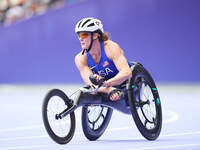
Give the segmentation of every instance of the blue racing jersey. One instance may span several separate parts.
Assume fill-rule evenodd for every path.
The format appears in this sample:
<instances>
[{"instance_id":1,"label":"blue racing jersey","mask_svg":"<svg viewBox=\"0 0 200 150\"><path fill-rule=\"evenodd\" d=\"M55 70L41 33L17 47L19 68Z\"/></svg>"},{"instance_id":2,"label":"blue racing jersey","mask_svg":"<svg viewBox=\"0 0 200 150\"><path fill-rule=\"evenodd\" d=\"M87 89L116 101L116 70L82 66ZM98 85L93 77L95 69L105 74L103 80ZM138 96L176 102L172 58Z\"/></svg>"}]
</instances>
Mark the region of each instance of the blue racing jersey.
<instances>
[{"instance_id":1,"label":"blue racing jersey","mask_svg":"<svg viewBox=\"0 0 200 150\"><path fill-rule=\"evenodd\" d=\"M105 53L104 46L104 42L102 42L100 43L101 49L101 57L99 62L97 65L96 63L93 59L89 53L88 51L87 54L87 62L89 67L95 75L96 74L97 74L103 77L107 80L113 77L119 72L115 65L113 61L108 58ZM131 66L131 63L129 63L129 66Z\"/></svg>"}]
</instances>

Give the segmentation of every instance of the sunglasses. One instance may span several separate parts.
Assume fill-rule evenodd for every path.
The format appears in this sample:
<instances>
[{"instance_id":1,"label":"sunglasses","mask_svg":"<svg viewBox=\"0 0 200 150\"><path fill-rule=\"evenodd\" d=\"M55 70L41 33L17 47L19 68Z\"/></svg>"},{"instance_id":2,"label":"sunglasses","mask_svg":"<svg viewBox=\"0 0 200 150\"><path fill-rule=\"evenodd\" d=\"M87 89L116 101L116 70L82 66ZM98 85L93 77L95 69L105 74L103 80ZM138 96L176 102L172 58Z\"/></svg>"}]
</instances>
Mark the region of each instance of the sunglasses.
<instances>
[{"instance_id":1,"label":"sunglasses","mask_svg":"<svg viewBox=\"0 0 200 150\"><path fill-rule=\"evenodd\" d=\"M87 38L89 35L89 33L87 32L79 32L78 35L79 38Z\"/></svg>"}]
</instances>

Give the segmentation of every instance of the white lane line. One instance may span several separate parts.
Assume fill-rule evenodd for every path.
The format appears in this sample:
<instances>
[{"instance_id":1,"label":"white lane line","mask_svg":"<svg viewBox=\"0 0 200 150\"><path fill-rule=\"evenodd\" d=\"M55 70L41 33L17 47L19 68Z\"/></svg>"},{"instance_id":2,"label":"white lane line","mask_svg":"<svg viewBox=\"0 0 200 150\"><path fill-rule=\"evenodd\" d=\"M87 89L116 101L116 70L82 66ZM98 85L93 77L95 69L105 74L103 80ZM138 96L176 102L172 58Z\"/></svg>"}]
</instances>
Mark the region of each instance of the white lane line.
<instances>
[{"instance_id":1,"label":"white lane line","mask_svg":"<svg viewBox=\"0 0 200 150\"><path fill-rule=\"evenodd\" d=\"M140 148L124 149L127 150L150 150L154 149L152 150L159 149L167 149L171 148L170 149L174 148L189 147L200 146L200 144L178 144L180 145L176 144L178 145L172 145L158 146L148 147L150 146L146 147ZM55 144L51 144L47 145L38 145L22 146L10 147L0 148L0 150L12 150L21 149L19 150L24 149L29 149L42 148L55 146Z\"/></svg>"},{"instance_id":2,"label":"white lane line","mask_svg":"<svg viewBox=\"0 0 200 150\"><path fill-rule=\"evenodd\" d=\"M189 147L200 146L200 144L179 144L175 145L171 145L159 146L155 146L149 147L151 146L140 148L126 149L127 150L151 150L154 149L152 150L158 149L162 149L160 150L164 149L168 149L171 148L169 149L175 148L173 149L184 147Z\"/></svg>"},{"instance_id":3,"label":"white lane line","mask_svg":"<svg viewBox=\"0 0 200 150\"><path fill-rule=\"evenodd\" d=\"M26 136L22 137L24 136L18 137L8 138L4 138L0 139L0 141L5 141L18 140L25 140L32 139L45 138L49 137L47 134L46 135L34 136Z\"/></svg>"},{"instance_id":4,"label":"white lane line","mask_svg":"<svg viewBox=\"0 0 200 150\"><path fill-rule=\"evenodd\" d=\"M20 127L15 128L1 129L0 128L0 133L7 132L11 132L20 131L36 129L44 128L44 125L34 125L30 126ZM4 141L19 140L37 139L42 138L47 138L48 136L46 133L45 135L35 136L16 137L8 138L1 138L0 141ZM165 111L167 115L168 117L169 115L168 119L167 119L163 121L165 124L170 123L174 121L178 120L179 116L178 114L172 111ZM122 127L109 129L108 128L107 132L112 132L126 130L136 128L135 126L124 126L126 127ZM75 132L75 134L82 134L82 133L80 130L79 132ZM180 133L183 134L189 134L187 133ZM193 132L190 133L193 134Z\"/></svg>"},{"instance_id":5,"label":"white lane line","mask_svg":"<svg viewBox=\"0 0 200 150\"><path fill-rule=\"evenodd\" d=\"M49 145L51 144L47 145L34 145L24 146L20 146L10 147L0 148L0 150L12 150L21 149L19 150L24 149L30 149L41 148L53 146L53 144ZM55 144L54 143L54 145L55 145Z\"/></svg>"},{"instance_id":6,"label":"white lane line","mask_svg":"<svg viewBox=\"0 0 200 150\"><path fill-rule=\"evenodd\" d=\"M200 134L200 131L196 131L192 132L188 132L176 133L175 133L163 135L160 136L162 137L168 137L179 136L192 135L196 135Z\"/></svg>"},{"instance_id":7,"label":"white lane line","mask_svg":"<svg viewBox=\"0 0 200 150\"><path fill-rule=\"evenodd\" d=\"M176 145L168 146L170 145L162 146L148 147L129 149L125 149L128 150L140 150L157 149L165 149L170 148L185 147L196 146L200 146L200 144L185 144L183 145ZM23 149L32 149L37 148L48 147L53 146L53 144L51 145L38 145L26 146L22 146L10 147L0 148L0 150L6 150ZM0 141L4 141L19 140L37 139L40 138L51 138L46 135L42 135L44 136L37 136L23 137L9 138L5 139L4 137L4 139L0 139ZM177 136L194 135L199 135L200 133L200 131L195 131L197 132L191 132L175 133L163 135L160 136L162 137L173 137ZM77 134L81 134L81 132L77 132ZM141 139L141 137L138 137L138 139ZM134 139L137 139L135 136ZM80 144L80 143L81 142L77 143ZM85 145L85 142L84 143Z\"/></svg>"},{"instance_id":8,"label":"white lane line","mask_svg":"<svg viewBox=\"0 0 200 150\"><path fill-rule=\"evenodd\" d=\"M179 117L178 113L171 111L165 111L164 114L165 116L169 116L170 117L162 122L165 123L165 124L173 122L179 119Z\"/></svg>"},{"instance_id":9,"label":"white lane line","mask_svg":"<svg viewBox=\"0 0 200 150\"><path fill-rule=\"evenodd\" d=\"M46 135L32 136L23 136L19 137L5 138L1 138L0 141L6 141L19 140L23 140L36 139L47 138L51 138L47 135L49 134L44 134ZM77 132L75 133L76 135L83 134L83 132Z\"/></svg>"},{"instance_id":10,"label":"white lane line","mask_svg":"<svg viewBox=\"0 0 200 150\"><path fill-rule=\"evenodd\" d=\"M127 150L141 150L162 149L176 148L185 147L200 146L200 144L194 143L192 144L187 144L171 145L159 146L155 146L149 147L151 146L139 148L128 149L124 149ZM0 148L0 150L12 150L21 149L19 150L24 149L31 149L40 148L54 146L57 144L49 144L47 145L34 145L24 146L8 147ZM161 137L178 136L192 135L196 134L200 134L200 131L195 131L197 132L191 132L179 133L175 133L171 134L163 135ZM41 138L45 138L48 136L41 136L39 137ZM35 136L35 138L38 138L39 136ZM81 144L81 142L76 143L79 144ZM23 137L26 139L27 139L27 137ZM89 142L85 142L83 144L87 143ZM135 137L134 139L136 139Z\"/></svg>"},{"instance_id":11,"label":"white lane line","mask_svg":"<svg viewBox=\"0 0 200 150\"><path fill-rule=\"evenodd\" d=\"M19 137L5 138L1 138L0 141L9 141L22 140L37 139L46 138L50 138L46 133L45 135L35 136L25 136ZM160 135L160 138L165 137L174 137L178 136L193 135L199 135L200 133L200 131L195 131L193 132L187 132L175 133L163 135ZM83 134L83 132L79 131L81 132L75 132L75 135ZM138 139L141 139L141 137L138 137ZM135 140L137 137L134 137ZM106 132L110 132L109 130ZM117 130L113 130L111 131L115 131ZM127 127L126 129L128 129Z\"/></svg>"},{"instance_id":12,"label":"white lane line","mask_svg":"<svg viewBox=\"0 0 200 150\"><path fill-rule=\"evenodd\" d=\"M18 127L14 128L0 129L0 133L7 132L19 131L28 130L36 129L40 128L44 128L44 125L32 125L32 126Z\"/></svg>"},{"instance_id":13,"label":"white lane line","mask_svg":"<svg viewBox=\"0 0 200 150\"><path fill-rule=\"evenodd\" d=\"M11 128L4 129L0 129L0 133L9 132L19 131L28 130L37 129L44 128L44 125L42 124L38 125L34 125L21 127ZM165 111L165 116L167 116L167 119L166 119L162 122L166 124L169 123L173 122L177 120L178 120L179 116L176 112L170 111ZM123 130L125 130L131 128L135 128L133 127L128 126L126 127L122 127L118 128L110 129L110 131ZM133 121L132 118L131 121Z\"/></svg>"}]
</instances>

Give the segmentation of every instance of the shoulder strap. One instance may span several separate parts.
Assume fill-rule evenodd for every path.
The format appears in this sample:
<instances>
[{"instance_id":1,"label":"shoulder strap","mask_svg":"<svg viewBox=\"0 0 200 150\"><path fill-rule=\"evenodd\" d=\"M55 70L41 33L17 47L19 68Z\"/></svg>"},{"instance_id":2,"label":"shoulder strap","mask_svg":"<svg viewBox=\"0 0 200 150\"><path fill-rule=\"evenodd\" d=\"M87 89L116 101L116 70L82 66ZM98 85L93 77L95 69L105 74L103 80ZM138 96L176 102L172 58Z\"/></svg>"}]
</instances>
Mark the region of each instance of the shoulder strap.
<instances>
[{"instance_id":1,"label":"shoulder strap","mask_svg":"<svg viewBox=\"0 0 200 150\"><path fill-rule=\"evenodd\" d=\"M102 42L100 43L101 49L101 57L105 58L106 57L107 57L105 53L104 44L104 42Z\"/></svg>"}]
</instances>

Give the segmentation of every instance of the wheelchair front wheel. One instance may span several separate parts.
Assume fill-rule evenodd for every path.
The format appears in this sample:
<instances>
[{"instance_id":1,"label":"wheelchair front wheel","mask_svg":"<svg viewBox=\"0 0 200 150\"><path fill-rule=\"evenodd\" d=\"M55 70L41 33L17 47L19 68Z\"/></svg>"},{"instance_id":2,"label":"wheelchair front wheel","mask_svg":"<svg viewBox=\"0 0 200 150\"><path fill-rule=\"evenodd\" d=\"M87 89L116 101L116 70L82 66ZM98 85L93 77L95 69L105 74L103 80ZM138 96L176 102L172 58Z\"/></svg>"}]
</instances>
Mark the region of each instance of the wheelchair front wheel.
<instances>
[{"instance_id":1,"label":"wheelchair front wheel","mask_svg":"<svg viewBox=\"0 0 200 150\"><path fill-rule=\"evenodd\" d=\"M132 74L132 78L129 81L129 86L128 84L129 89L128 94L129 104L131 109L132 115L136 125L140 132L145 138L149 140L153 140L157 139L160 134L161 129L162 125L162 115L161 104L159 94L154 81L151 76L148 72L142 65L138 64L134 67Z\"/></svg>"},{"instance_id":2,"label":"wheelchair front wheel","mask_svg":"<svg viewBox=\"0 0 200 150\"><path fill-rule=\"evenodd\" d=\"M42 111L43 122L46 130L49 135L53 140L59 144L65 144L69 142L72 138L74 134L75 128L75 115L73 111L70 115L68 115L61 119L57 119L56 114L58 114L60 113L67 108L71 107L71 105L69 101L69 99L64 92L58 89L54 89L50 91L49 91L45 97L43 102Z\"/></svg>"}]
</instances>

